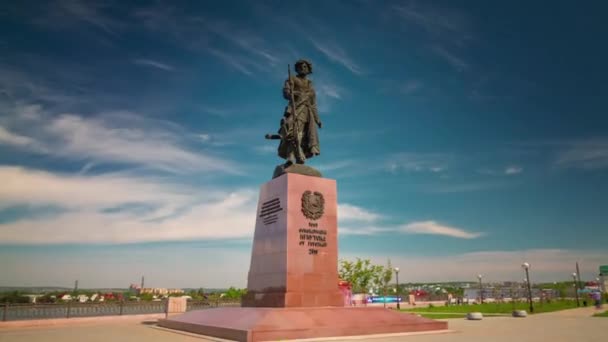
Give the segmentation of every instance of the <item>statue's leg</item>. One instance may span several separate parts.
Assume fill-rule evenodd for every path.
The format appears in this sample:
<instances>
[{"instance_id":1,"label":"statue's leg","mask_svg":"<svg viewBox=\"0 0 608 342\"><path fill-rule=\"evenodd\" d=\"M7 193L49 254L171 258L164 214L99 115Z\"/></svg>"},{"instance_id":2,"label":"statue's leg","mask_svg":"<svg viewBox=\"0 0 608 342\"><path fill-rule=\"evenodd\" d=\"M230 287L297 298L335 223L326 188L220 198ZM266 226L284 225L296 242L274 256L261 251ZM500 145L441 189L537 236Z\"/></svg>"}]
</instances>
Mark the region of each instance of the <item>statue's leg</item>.
<instances>
[{"instance_id":1,"label":"statue's leg","mask_svg":"<svg viewBox=\"0 0 608 342\"><path fill-rule=\"evenodd\" d=\"M298 143L296 143L296 150L297 148L296 157L296 163L300 164L304 164L306 159L305 154L302 148L303 133L303 129L297 133L298 135Z\"/></svg>"},{"instance_id":2,"label":"statue's leg","mask_svg":"<svg viewBox=\"0 0 608 342\"><path fill-rule=\"evenodd\" d=\"M289 141L288 145L287 146L288 150L287 157L286 161L284 165L285 168L290 166L295 163L296 163L297 159L296 144L294 141Z\"/></svg>"},{"instance_id":3,"label":"statue's leg","mask_svg":"<svg viewBox=\"0 0 608 342\"><path fill-rule=\"evenodd\" d=\"M289 167L290 166L296 162L296 158L293 152L294 151L290 151L290 154L289 152L288 157L284 165L285 167Z\"/></svg>"}]
</instances>

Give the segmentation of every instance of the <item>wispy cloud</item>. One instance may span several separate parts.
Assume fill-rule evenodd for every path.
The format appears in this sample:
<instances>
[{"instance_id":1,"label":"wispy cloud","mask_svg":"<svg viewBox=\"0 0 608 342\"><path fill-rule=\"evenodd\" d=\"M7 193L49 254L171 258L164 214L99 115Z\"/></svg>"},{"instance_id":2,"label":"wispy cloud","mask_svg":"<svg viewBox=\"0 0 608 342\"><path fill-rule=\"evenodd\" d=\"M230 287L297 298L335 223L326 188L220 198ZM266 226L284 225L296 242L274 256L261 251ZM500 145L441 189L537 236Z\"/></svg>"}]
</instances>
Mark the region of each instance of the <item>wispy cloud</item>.
<instances>
[{"instance_id":1,"label":"wispy cloud","mask_svg":"<svg viewBox=\"0 0 608 342\"><path fill-rule=\"evenodd\" d=\"M453 182L438 184L428 185L421 187L424 191L432 193L456 193L463 192L486 191L497 189L505 187L510 186L517 183L512 182L502 181L473 181L469 182Z\"/></svg>"},{"instance_id":2,"label":"wispy cloud","mask_svg":"<svg viewBox=\"0 0 608 342\"><path fill-rule=\"evenodd\" d=\"M512 175L519 174L523 172L523 168L519 166L509 166L504 170L504 174L508 175Z\"/></svg>"},{"instance_id":3,"label":"wispy cloud","mask_svg":"<svg viewBox=\"0 0 608 342\"><path fill-rule=\"evenodd\" d=\"M338 230L339 234L348 235L364 235L366 236L387 233L394 232L396 229L389 227L382 227L369 225L365 225L360 227L354 227L346 225L339 225Z\"/></svg>"},{"instance_id":4,"label":"wispy cloud","mask_svg":"<svg viewBox=\"0 0 608 342\"><path fill-rule=\"evenodd\" d=\"M417 234L440 235L457 238L466 239L472 239L477 238L483 235L483 233L475 232L471 232L458 228L442 225L434 221L420 221L407 224L401 227L401 231L405 233L412 234Z\"/></svg>"},{"instance_id":5,"label":"wispy cloud","mask_svg":"<svg viewBox=\"0 0 608 342\"><path fill-rule=\"evenodd\" d=\"M559 150L555 164L562 167L566 167L586 169L599 169L608 168L608 138L597 138L587 140L570 142L561 145L565 146Z\"/></svg>"},{"instance_id":6,"label":"wispy cloud","mask_svg":"<svg viewBox=\"0 0 608 342\"><path fill-rule=\"evenodd\" d=\"M270 48L266 47L266 43L262 37L253 34L248 30L240 29L225 21L218 21L207 19L203 20L208 30L216 34L240 48L242 49L243 53L252 55L263 60L270 65L274 65L278 63L279 59Z\"/></svg>"},{"instance_id":7,"label":"wispy cloud","mask_svg":"<svg viewBox=\"0 0 608 342\"><path fill-rule=\"evenodd\" d=\"M340 89L336 85L324 83L317 87L319 89L317 90L320 94L318 95L324 96L322 95L335 99L341 99L342 97L340 93Z\"/></svg>"},{"instance_id":8,"label":"wispy cloud","mask_svg":"<svg viewBox=\"0 0 608 342\"><path fill-rule=\"evenodd\" d=\"M446 62L458 71L463 71L469 69L469 63L463 58L453 51L456 49L462 49L473 38L472 29L472 21L467 13L462 11L444 6L438 6L428 3L406 2L408 3L398 5L391 7L395 15L402 20L402 25L410 31L412 28L420 30L425 38L430 42L428 46L431 52Z\"/></svg>"},{"instance_id":9,"label":"wispy cloud","mask_svg":"<svg viewBox=\"0 0 608 342\"><path fill-rule=\"evenodd\" d=\"M432 51L437 55L443 59L455 69L458 71L463 71L469 68L469 64L461 58L457 56L443 47L438 45L432 46Z\"/></svg>"},{"instance_id":10,"label":"wispy cloud","mask_svg":"<svg viewBox=\"0 0 608 342\"><path fill-rule=\"evenodd\" d=\"M417 91L421 89L423 83L417 80L409 80L402 85L400 90L403 94L410 95L417 92Z\"/></svg>"},{"instance_id":11,"label":"wispy cloud","mask_svg":"<svg viewBox=\"0 0 608 342\"><path fill-rule=\"evenodd\" d=\"M402 171L411 172L429 172L438 173L446 170L452 158L448 155L437 153L413 153L407 152L405 153L400 153L389 156L386 166L389 171L395 173Z\"/></svg>"},{"instance_id":12,"label":"wispy cloud","mask_svg":"<svg viewBox=\"0 0 608 342\"><path fill-rule=\"evenodd\" d=\"M355 162L357 161L348 159L349 160L340 160L332 162L320 164L317 165L318 169L322 171L331 171L343 169L352 167L357 163Z\"/></svg>"},{"instance_id":13,"label":"wispy cloud","mask_svg":"<svg viewBox=\"0 0 608 342\"><path fill-rule=\"evenodd\" d=\"M3 129L0 133L0 141L32 152L48 154L74 160L82 160L100 163L118 163L144 166L152 169L175 173L203 171L222 171L234 174L234 165L231 161L202 152L194 150L188 146L189 142L181 127L169 122L149 119L138 114L126 112L104 113L96 117L86 117L74 114L48 115L40 117L36 120L16 123L24 133L16 133ZM23 116L16 113L12 113L18 118Z\"/></svg>"},{"instance_id":14,"label":"wispy cloud","mask_svg":"<svg viewBox=\"0 0 608 342\"><path fill-rule=\"evenodd\" d=\"M172 66L167 64L152 60L146 59L137 59L133 60L134 64L143 66L147 66L159 69L166 71L173 71L175 68Z\"/></svg>"},{"instance_id":15,"label":"wispy cloud","mask_svg":"<svg viewBox=\"0 0 608 342\"><path fill-rule=\"evenodd\" d=\"M330 60L337 63L342 65L356 75L360 75L365 74L363 70L346 52L342 47L335 43L323 42L317 39L310 38L310 40L315 48L316 48L326 56Z\"/></svg>"},{"instance_id":16,"label":"wispy cloud","mask_svg":"<svg viewBox=\"0 0 608 342\"><path fill-rule=\"evenodd\" d=\"M199 105L199 110L205 113L220 117L226 117L235 114L239 112L239 109L235 108L231 108L215 106L207 105L201 105L200 107Z\"/></svg>"},{"instance_id":17,"label":"wispy cloud","mask_svg":"<svg viewBox=\"0 0 608 342\"><path fill-rule=\"evenodd\" d=\"M418 27L435 39L439 39L449 41L460 45L465 41L472 39L471 28L471 20L467 14L459 10L436 6L426 3L419 3L409 2L402 5L397 5L393 7L394 13L403 19L406 25Z\"/></svg>"},{"instance_id":18,"label":"wispy cloud","mask_svg":"<svg viewBox=\"0 0 608 342\"><path fill-rule=\"evenodd\" d=\"M235 54L232 54L222 50L215 48L209 48L208 51L211 54L227 65L248 76L253 76L253 67L258 71L261 67L257 65L252 61Z\"/></svg>"},{"instance_id":19,"label":"wispy cloud","mask_svg":"<svg viewBox=\"0 0 608 342\"><path fill-rule=\"evenodd\" d=\"M125 26L125 24L113 18L108 12L110 5L106 2L95 2L75 0L58 0L48 3L44 15L38 16L34 19L34 22L49 28L58 28L76 25L84 22L111 35L117 35L118 31Z\"/></svg>"},{"instance_id":20,"label":"wispy cloud","mask_svg":"<svg viewBox=\"0 0 608 342\"><path fill-rule=\"evenodd\" d=\"M441 224L431 220L427 221L415 221L401 225L385 224L388 217L361 207L345 203L338 205L339 232L342 234L355 235L372 235L388 233L416 234L437 235L463 239L474 239L485 235L479 232L471 232L463 229Z\"/></svg>"}]
</instances>

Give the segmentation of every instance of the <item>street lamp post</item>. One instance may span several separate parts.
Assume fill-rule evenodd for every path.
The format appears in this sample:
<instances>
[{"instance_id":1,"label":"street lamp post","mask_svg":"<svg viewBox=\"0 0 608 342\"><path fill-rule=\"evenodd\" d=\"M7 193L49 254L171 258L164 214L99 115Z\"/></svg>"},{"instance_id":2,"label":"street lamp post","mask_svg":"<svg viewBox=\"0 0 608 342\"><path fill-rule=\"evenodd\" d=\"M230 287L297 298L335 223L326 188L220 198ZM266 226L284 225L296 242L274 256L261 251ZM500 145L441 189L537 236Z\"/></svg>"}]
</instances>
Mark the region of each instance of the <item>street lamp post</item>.
<instances>
[{"instance_id":1,"label":"street lamp post","mask_svg":"<svg viewBox=\"0 0 608 342\"><path fill-rule=\"evenodd\" d=\"M482 275L480 274L478 274L479 283L480 295L480 303L483 304L483 294L482 279Z\"/></svg>"},{"instance_id":2,"label":"street lamp post","mask_svg":"<svg viewBox=\"0 0 608 342\"><path fill-rule=\"evenodd\" d=\"M399 292L399 279L398 277L399 273L399 269L400 268L396 267L394 269L396 275L396 279L397 297L397 308L399 311L400 307Z\"/></svg>"},{"instance_id":3,"label":"street lamp post","mask_svg":"<svg viewBox=\"0 0 608 342\"><path fill-rule=\"evenodd\" d=\"M530 264L526 262L525 261L522 265L523 269L524 268L526 275L526 280L528 292L528 297L530 313L533 313L534 311L532 298L531 287L529 276L529 272Z\"/></svg>"},{"instance_id":4,"label":"street lamp post","mask_svg":"<svg viewBox=\"0 0 608 342\"><path fill-rule=\"evenodd\" d=\"M575 299L576 297L577 307L581 306L580 305L580 303L578 293L577 275L577 273L572 273L573 281L574 285Z\"/></svg>"}]
</instances>

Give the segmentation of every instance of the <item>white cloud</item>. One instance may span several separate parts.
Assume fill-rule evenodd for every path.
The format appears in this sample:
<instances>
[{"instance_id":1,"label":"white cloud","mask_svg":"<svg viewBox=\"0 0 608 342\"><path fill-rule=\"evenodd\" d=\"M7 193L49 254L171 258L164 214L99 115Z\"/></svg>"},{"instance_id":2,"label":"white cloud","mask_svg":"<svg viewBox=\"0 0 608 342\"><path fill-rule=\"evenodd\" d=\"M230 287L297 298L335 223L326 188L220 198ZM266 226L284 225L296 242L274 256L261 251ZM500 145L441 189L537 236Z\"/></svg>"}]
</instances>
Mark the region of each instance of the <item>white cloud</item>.
<instances>
[{"instance_id":1,"label":"white cloud","mask_svg":"<svg viewBox=\"0 0 608 342\"><path fill-rule=\"evenodd\" d=\"M231 192L202 188L194 190L190 187L157 179L132 176L71 176L13 167L1 167L0 178L5 181L0 189L0 206L25 205L32 207L49 205L66 210L60 213L42 218L30 217L0 224L0 242L12 244L98 243L126 243L137 242L250 237L254 228L256 196L254 191L247 189L238 189ZM129 206L135 204L135 209Z\"/></svg>"},{"instance_id":2,"label":"white cloud","mask_svg":"<svg viewBox=\"0 0 608 342\"><path fill-rule=\"evenodd\" d=\"M513 175L518 174L523 172L523 168L518 166L510 166L506 168L504 172L507 175Z\"/></svg>"},{"instance_id":3,"label":"white cloud","mask_svg":"<svg viewBox=\"0 0 608 342\"><path fill-rule=\"evenodd\" d=\"M166 71L173 71L175 68L173 66L163 63L152 60L146 59L137 59L132 61L134 64L144 66L148 66L152 67Z\"/></svg>"},{"instance_id":4,"label":"white cloud","mask_svg":"<svg viewBox=\"0 0 608 342\"><path fill-rule=\"evenodd\" d=\"M4 127L0 126L0 144L5 144L17 146L24 146L30 145L34 142L31 138L17 134L11 132L5 129Z\"/></svg>"},{"instance_id":5,"label":"white cloud","mask_svg":"<svg viewBox=\"0 0 608 342\"><path fill-rule=\"evenodd\" d=\"M477 238L483 235L483 233L475 232L469 232L465 230L458 228L442 225L434 221L419 221L417 222L413 222L400 227L400 231L405 233L412 234L419 234L440 235L464 239L472 239Z\"/></svg>"},{"instance_id":6,"label":"white cloud","mask_svg":"<svg viewBox=\"0 0 608 342\"><path fill-rule=\"evenodd\" d=\"M338 204L338 217L340 222L353 221L357 221L370 222L375 221L381 218L381 215L372 212L363 208L356 206L348 204Z\"/></svg>"},{"instance_id":7,"label":"white cloud","mask_svg":"<svg viewBox=\"0 0 608 342\"><path fill-rule=\"evenodd\" d=\"M338 230L340 234L351 235L371 235L378 234L390 231L394 231L394 228L390 227L383 227L376 223L385 218L379 214L355 205L345 203L343 204L338 204Z\"/></svg>"},{"instance_id":8,"label":"white cloud","mask_svg":"<svg viewBox=\"0 0 608 342\"><path fill-rule=\"evenodd\" d=\"M191 195L186 187L168 186L156 182L152 179L138 178L134 176L106 175L96 176L73 176L23 168L22 167L0 166L0 179L3 179L3 185L0 189L0 207L15 204L42 205L55 205L75 209L79 208L98 209L133 202L138 202L154 204L162 204L162 202L170 202L184 205Z\"/></svg>"}]
</instances>

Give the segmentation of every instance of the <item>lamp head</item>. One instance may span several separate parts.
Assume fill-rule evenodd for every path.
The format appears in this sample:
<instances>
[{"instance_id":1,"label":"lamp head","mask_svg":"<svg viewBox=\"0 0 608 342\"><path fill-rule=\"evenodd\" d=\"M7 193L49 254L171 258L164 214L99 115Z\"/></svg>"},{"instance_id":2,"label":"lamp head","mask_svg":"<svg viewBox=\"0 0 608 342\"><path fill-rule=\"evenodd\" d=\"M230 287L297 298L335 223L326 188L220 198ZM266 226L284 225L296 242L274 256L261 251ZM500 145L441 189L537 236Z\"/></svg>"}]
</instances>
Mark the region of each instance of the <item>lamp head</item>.
<instances>
[{"instance_id":1,"label":"lamp head","mask_svg":"<svg viewBox=\"0 0 608 342\"><path fill-rule=\"evenodd\" d=\"M525 269L529 269L530 265L528 262L524 262L522 265L523 268Z\"/></svg>"}]
</instances>

